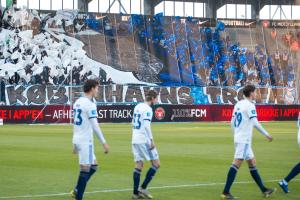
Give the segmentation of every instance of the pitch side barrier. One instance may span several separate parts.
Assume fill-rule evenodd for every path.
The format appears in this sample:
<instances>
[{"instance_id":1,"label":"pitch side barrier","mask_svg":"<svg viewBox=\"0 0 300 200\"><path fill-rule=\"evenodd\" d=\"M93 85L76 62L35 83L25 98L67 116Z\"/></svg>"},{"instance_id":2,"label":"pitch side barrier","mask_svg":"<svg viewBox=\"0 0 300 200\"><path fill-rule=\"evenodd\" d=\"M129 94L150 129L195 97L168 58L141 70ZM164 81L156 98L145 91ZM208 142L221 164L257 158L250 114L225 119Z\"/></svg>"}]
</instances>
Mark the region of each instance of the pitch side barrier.
<instances>
[{"instance_id":1,"label":"pitch side barrier","mask_svg":"<svg viewBox=\"0 0 300 200\"><path fill-rule=\"evenodd\" d=\"M157 105L153 107L154 111L153 122L207 122L230 121L232 115L233 105ZM69 106L59 105L49 105L43 110L43 106L0 106L0 118L4 120L4 124L45 124L66 123L70 123L70 117L72 117L72 110L70 110ZM292 121L297 120L298 114L300 111L300 105L257 105L258 119L264 121ZM134 105L104 105L98 107L99 122L104 123L118 123L131 122Z\"/></svg>"}]
</instances>

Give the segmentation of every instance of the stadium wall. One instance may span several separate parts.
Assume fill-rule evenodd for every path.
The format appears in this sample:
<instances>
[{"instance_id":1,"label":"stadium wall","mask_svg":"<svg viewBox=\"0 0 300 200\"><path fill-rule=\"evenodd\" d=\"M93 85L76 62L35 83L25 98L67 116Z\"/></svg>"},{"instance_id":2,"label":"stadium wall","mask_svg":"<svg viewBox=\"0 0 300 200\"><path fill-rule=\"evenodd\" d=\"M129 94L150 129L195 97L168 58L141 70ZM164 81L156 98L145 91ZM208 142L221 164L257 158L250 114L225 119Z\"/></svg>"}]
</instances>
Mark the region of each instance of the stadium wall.
<instances>
[{"instance_id":1,"label":"stadium wall","mask_svg":"<svg viewBox=\"0 0 300 200\"><path fill-rule=\"evenodd\" d=\"M154 107L154 113L153 122L207 122L230 121L232 115L233 105L158 105ZM22 123L32 124L65 123L70 123L71 120L72 112L68 106L58 105L45 106L0 106L0 118L4 119L4 124L9 123L15 124ZM266 121L287 121L296 120L299 112L300 112L300 106L294 105L285 106L281 105L258 105L257 108L258 116L259 120ZM117 123L131 122L134 105L104 105L98 107L99 122L104 123L108 122Z\"/></svg>"}]
</instances>

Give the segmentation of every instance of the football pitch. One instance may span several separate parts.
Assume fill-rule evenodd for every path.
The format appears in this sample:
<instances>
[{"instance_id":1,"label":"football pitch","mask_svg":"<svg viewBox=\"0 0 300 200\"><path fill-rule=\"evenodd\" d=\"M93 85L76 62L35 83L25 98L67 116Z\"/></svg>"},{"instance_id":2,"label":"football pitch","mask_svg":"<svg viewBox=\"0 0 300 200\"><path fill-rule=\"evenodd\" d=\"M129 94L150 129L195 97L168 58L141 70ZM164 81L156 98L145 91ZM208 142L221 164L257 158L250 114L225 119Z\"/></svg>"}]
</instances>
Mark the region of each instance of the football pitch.
<instances>
[{"instance_id":1,"label":"football pitch","mask_svg":"<svg viewBox=\"0 0 300 200\"><path fill-rule=\"evenodd\" d=\"M153 131L162 164L149 189L156 200L215 200L220 199L220 194L223 188L227 173L233 158L233 143L232 134L228 123L175 123L171 124L153 124ZM68 194L77 180L78 170L77 157L72 154L72 127L68 125L6 125L0 128L0 199L9 199L56 200L71 199ZM102 129L111 148L109 155L103 155L101 144L95 143L96 155L100 165L100 169L88 184L87 191L85 195L85 200L126 200L131 198L132 184L132 173L134 165L131 150L131 124L101 124ZM297 145L297 131L296 122L272 122L263 124L268 131L274 136L274 142L268 143L260 133L255 132L253 149L258 161L257 166L268 187L275 187L279 190L269 199L286 200L300 200L300 177L290 184L291 193L286 195L278 188L277 181L285 176L296 163L300 161L300 151ZM247 166L243 165L238 174L236 182L233 186L232 193L243 200L258 200L263 199L261 194L251 177ZM150 165L146 164L142 177L143 178Z\"/></svg>"}]
</instances>

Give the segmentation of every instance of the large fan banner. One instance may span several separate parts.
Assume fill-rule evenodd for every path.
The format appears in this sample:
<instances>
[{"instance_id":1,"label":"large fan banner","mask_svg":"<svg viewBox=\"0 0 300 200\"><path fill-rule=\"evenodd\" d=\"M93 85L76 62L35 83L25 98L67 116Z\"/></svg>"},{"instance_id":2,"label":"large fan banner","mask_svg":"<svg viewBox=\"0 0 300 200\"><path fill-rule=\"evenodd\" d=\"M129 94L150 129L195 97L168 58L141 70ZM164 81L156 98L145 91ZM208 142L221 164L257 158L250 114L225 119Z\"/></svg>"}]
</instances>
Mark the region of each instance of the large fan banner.
<instances>
[{"instance_id":1,"label":"large fan banner","mask_svg":"<svg viewBox=\"0 0 300 200\"><path fill-rule=\"evenodd\" d=\"M188 105L195 104L199 105L208 104L234 104L243 97L241 88L233 88L227 87L223 88L217 87L159 87L127 85L103 85L99 87L99 93L95 100L96 100L97 104L132 104L144 101L145 93L151 89L156 90L159 95L159 104L178 105ZM32 85L27 87L21 85L17 86L6 86L6 105L69 105L82 95L82 87L70 87L66 86L62 87L58 86ZM295 88L281 87L262 87L257 89L257 103L262 104L271 104L290 105L299 102Z\"/></svg>"}]
</instances>

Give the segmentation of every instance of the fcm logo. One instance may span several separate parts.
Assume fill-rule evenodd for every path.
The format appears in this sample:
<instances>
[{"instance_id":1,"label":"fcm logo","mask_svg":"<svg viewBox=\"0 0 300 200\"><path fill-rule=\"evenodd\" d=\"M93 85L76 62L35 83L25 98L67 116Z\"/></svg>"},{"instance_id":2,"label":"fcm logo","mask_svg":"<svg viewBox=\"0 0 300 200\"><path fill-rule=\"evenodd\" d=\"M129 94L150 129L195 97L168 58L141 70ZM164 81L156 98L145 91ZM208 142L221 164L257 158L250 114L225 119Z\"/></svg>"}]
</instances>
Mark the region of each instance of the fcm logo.
<instances>
[{"instance_id":1,"label":"fcm logo","mask_svg":"<svg viewBox=\"0 0 300 200\"><path fill-rule=\"evenodd\" d=\"M157 120L161 120L164 119L165 115L165 111L162 107L158 107L157 109L156 107L155 113L155 117Z\"/></svg>"}]
</instances>

